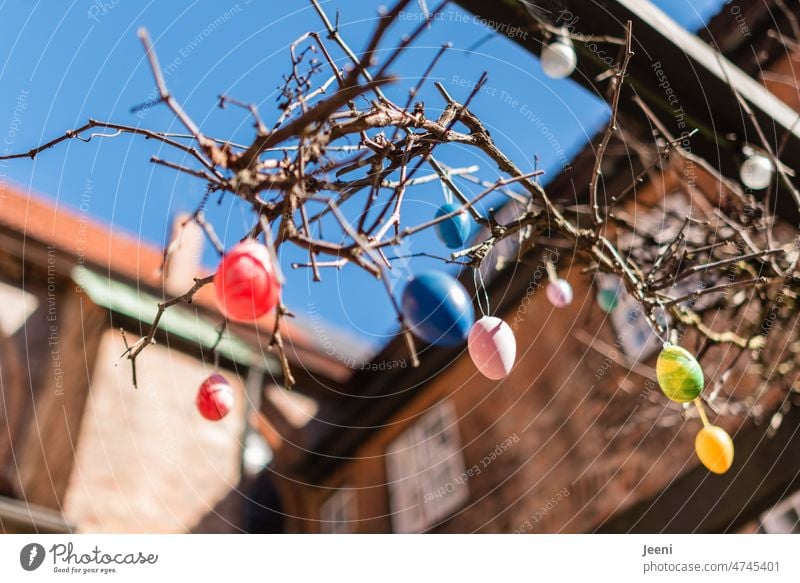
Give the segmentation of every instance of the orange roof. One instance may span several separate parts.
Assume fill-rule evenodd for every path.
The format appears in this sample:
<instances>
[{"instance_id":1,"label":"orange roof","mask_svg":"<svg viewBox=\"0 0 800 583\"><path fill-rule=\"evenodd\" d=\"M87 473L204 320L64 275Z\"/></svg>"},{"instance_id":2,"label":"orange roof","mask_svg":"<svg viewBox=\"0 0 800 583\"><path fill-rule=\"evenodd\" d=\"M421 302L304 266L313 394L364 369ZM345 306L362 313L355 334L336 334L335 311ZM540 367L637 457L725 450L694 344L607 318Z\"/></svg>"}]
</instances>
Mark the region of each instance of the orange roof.
<instances>
[{"instance_id":1,"label":"orange roof","mask_svg":"<svg viewBox=\"0 0 800 583\"><path fill-rule=\"evenodd\" d=\"M162 251L132 236L109 227L88 217L46 200L6 186L0 195L0 225L20 233L27 239L32 239L45 245L52 245L74 257L107 271L111 274L138 282L151 287L160 287L159 270L162 258Z\"/></svg>"}]
</instances>

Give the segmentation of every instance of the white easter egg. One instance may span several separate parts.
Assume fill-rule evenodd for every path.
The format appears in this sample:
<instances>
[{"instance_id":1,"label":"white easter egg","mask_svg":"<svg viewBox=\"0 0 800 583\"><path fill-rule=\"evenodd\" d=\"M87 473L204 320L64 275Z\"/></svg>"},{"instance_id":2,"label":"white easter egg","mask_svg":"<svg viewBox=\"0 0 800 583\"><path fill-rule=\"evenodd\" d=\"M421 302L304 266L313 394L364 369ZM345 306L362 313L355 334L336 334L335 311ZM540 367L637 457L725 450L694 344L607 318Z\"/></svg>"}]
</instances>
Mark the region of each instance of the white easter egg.
<instances>
[{"instance_id":1,"label":"white easter egg","mask_svg":"<svg viewBox=\"0 0 800 583\"><path fill-rule=\"evenodd\" d=\"M770 185L775 171L775 167L772 161L767 157L759 153L755 153L747 158L740 167L740 177L745 186L751 189L758 190L765 189Z\"/></svg>"},{"instance_id":2,"label":"white easter egg","mask_svg":"<svg viewBox=\"0 0 800 583\"><path fill-rule=\"evenodd\" d=\"M575 71L577 64L577 56L570 40L566 38L560 38L553 42L543 46L541 53L541 66L545 74L549 77L556 79L564 78L569 76Z\"/></svg>"},{"instance_id":3,"label":"white easter egg","mask_svg":"<svg viewBox=\"0 0 800 583\"><path fill-rule=\"evenodd\" d=\"M469 333L468 340L468 349L472 360L479 371L488 378L498 380L507 376L514 364L516 356L516 339L510 326L500 318L489 316L484 316L474 323Z\"/></svg>"}]
</instances>

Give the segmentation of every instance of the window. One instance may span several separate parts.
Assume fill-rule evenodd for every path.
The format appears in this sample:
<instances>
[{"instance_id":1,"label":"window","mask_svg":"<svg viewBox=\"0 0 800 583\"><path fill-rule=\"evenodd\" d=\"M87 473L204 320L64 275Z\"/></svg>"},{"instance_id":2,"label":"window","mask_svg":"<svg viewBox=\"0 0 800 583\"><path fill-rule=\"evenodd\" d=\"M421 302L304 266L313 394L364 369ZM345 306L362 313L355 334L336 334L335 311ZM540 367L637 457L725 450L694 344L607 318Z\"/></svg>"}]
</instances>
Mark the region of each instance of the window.
<instances>
[{"instance_id":1,"label":"window","mask_svg":"<svg viewBox=\"0 0 800 583\"><path fill-rule=\"evenodd\" d=\"M657 351L663 344L653 331L639 302L629 294L619 278L612 275L598 274L598 284L600 289L618 289L618 304L609 316L616 335L616 345L621 347L626 356L636 361L644 361Z\"/></svg>"},{"instance_id":2,"label":"window","mask_svg":"<svg viewBox=\"0 0 800 583\"><path fill-rule=\"evenodd\" d=\"M392 442L387 449L387 474L393 530L399 533L413 533L423 531L449 515L466 502L469 496L466 481L465 466L460 446L455 409L449 401L443 401L424 414L421 419Z\"/></svg>"},{"instance_id":3,"label":"window","mask_svg":"<svg viewBox=\"0 0 800 583\"><path fill-rule=\"evenodd\" d=\"M338 534L354 532L355 528L356 512L356 497L354 492L350 489L343 487L332 494L324 501L320 508L320 532L328 534Z\"/></svg>"},{"instance_id":4,"label":"window","mask_svg":"<svg viewBox=\"0 0 800 583\"><path fill-rule=\"evenodd\" d=\"M796 534L800 533L800 492L797 492L761 515L759 532L772 534Z\"/></svg>"}]
</instances>

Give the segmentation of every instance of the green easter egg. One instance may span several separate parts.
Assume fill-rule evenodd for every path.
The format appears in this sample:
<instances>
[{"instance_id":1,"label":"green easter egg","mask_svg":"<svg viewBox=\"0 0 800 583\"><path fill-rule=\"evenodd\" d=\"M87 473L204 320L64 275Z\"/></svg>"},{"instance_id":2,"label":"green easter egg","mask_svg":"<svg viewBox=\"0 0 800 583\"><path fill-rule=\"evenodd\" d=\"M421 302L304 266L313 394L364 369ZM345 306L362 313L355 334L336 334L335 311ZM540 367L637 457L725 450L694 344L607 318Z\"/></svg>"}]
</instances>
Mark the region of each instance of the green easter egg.
<instances>
[{"instance_id":1,"label":"green easter egg","mask_svg":"<svg viewBox=\"0 0 800 583\"><path fill-rule=\"evenodd\" d=\"M619 302L618 292L618 288L605 288L598 291L596 299L599 306L604 312L609 313L615 310Z\"/></svg>"},{"instance_id":2,"label":"green easter egg","mask_svg":"<svg viewBox=\"0 0 800 583\"><path fill-rule=\"evenodd\" d=\"M667 346L662 350L657 359L656 370L659 385L663 393L670 399L677 402L690 402L699 396L704 386L704 375L700 365L691 353L679 346Z\"/></svg>"}]
</instances>

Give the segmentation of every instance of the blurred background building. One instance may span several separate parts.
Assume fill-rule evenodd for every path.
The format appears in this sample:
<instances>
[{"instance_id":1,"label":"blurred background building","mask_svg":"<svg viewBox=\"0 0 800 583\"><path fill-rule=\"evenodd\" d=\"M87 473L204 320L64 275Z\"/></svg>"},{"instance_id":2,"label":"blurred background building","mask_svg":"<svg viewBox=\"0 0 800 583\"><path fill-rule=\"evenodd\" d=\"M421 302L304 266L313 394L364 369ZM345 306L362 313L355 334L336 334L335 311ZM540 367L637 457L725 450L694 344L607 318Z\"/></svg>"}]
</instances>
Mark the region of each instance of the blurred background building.
<instances>
[{"instance_id":1,"label":"blurred background building","mask_svg":"<svg viewBox=\"0 0 800 583\"><path fill-rule=\"evenodd\" d=\"M407 356L399 338L373 359L379 370L355 376L353 390L331 418L317 417L309 425L328 429L316 446L290 465L274 460L281 471L291 532L799 532L800 439L797 395L786 403L766 386L757 407L780 413L757 422L722 416L716 420L737 437L735 467L723 477L711 474L694 459L694 435L677 406L668 405L655 384L654 355L659 346L634 304L625 302L609 317L594 303L595 290L580 264L565 261L576 298L570 308L555 311L544 296L547 263L570 249L544 248L523 256L513 243L505 241L486 262L492 308L514 328L518 342L518 362L509 377L497 383L478 374L465 351L425 348L420 369L398 368ZM793 2L727 2L699 36L687 33L649 2L621 1L603 4L568 1L536 4L552 16L565 10L580 32L600 35L631 18L637 55L628 83L672 127L675 107L658 86L669 78L687 119L704 129L692 142L692 151L720 164L724 173L735 176L742 156L723 144L755 133L737 103L712 47L718 48L726 59L726 73L750 102L757 103L756 113L772 139L795 143L800 97L795 69L797 55L794 37L799 6ZM661 224L665 242L675 235L691 205L714 205L720 186L703 168L676 167L650 175L619 214L636 225ZM548 182L549 195L566 203L585 200L599 140L594 140L571 161L570 169ZM607 197L625 192L639 169L629 169L631 144L613 141L603 168ZM461 2L500 32L525 24L512 3ZM582 69L575 79L590 89L605 69L587 46L578 49ZM623 99L620 114L626 128L647 143L652 131L630 100ZM739 365L725 381L730 387L752 388L753 378ZM776 228L791 229L797 215L786 192L778 207L786 222ZM537 53L542 41L514 34L514 40ZM717 371L724 370L731 355L719 350ZM519 215L519 209L508 209L507 219ZM471 277L462 282L473 290Z\"/></svg>"},{"instance_id":2,"label":"blurred background building","mask_svg":"<svg viewBox=\"0 0 800 583\"><path fill-rule=\"evenodd\" d=\"M291 392L282 388L280 365L269 351L270 318L253 326L233 326L217 344L220 317L207 288L193 302L167 311L153 345L138 359L139 388L134 390L123 348L146 333L159 301L186 290L201 271L203 234L178 215L171 241L180 241L166 273L162 273L163 251L82 215L4 185L0 207L0 383L0 530L7 532L660 532L798 531L800 460L800 412L789 402L777 427L729 418L720 420L735 436L737 462L726 476L712 476L696 462L680 409L666 405L653 380L654 341L634 310L618 310L610 319L595 306L592 283L576 264L565 273L577 295L571 307L554 312L541 292L547 280L545 262L570 251L549 247L520 257L514 244L497 246L486 273L493 308L516 328L519 362L509 377L498 384L481 377L461 350L422 349L420 368L411 369L401 338L391 341L376 355L310 311L289 322L285 331L298 384ZM752 132L720 73L712 45L732 63L725 68L753 104L762 125L778 136L789 130L787 158L800 157L794 125L800 106L795 67L798 5L793 1L727 2L697 37L683 30L647 1L611 1L616 24L593 1L539 3L549 12L569 10L592 34L617 28L630 17L640 46L630 84L657 112L667 112L652 63L661 63L692 122L725 135ZM624 210L638 222L679 216L685 205L716 200L712 177L698 169L695 188L686 188L685 168L672 168L648 179ZM218 425L203 421L193 407L198 384L218 366L237 390L237 409ZM597 144L595 139L571 160L569 170L549 180L548 191L561 200L584 200ZM501 31L522 23L512 3L459 2ZM716 159L730 176L741 161L705 132L693 142L698 154ZM625 155L608 156L606 192L613 196L631 182ZM577 81L593 91L604 66L584 53ZM647 142L651 130L627 102L621 110L627 127ZM516 35L514 41L536 53L542 44L533 35ZM745 369L736 368L731 383L746 382ZM783 206L787 225L797 223L789 208ZM767 389L762 406L775 406Z\"/></svg>"}]
</instances>

